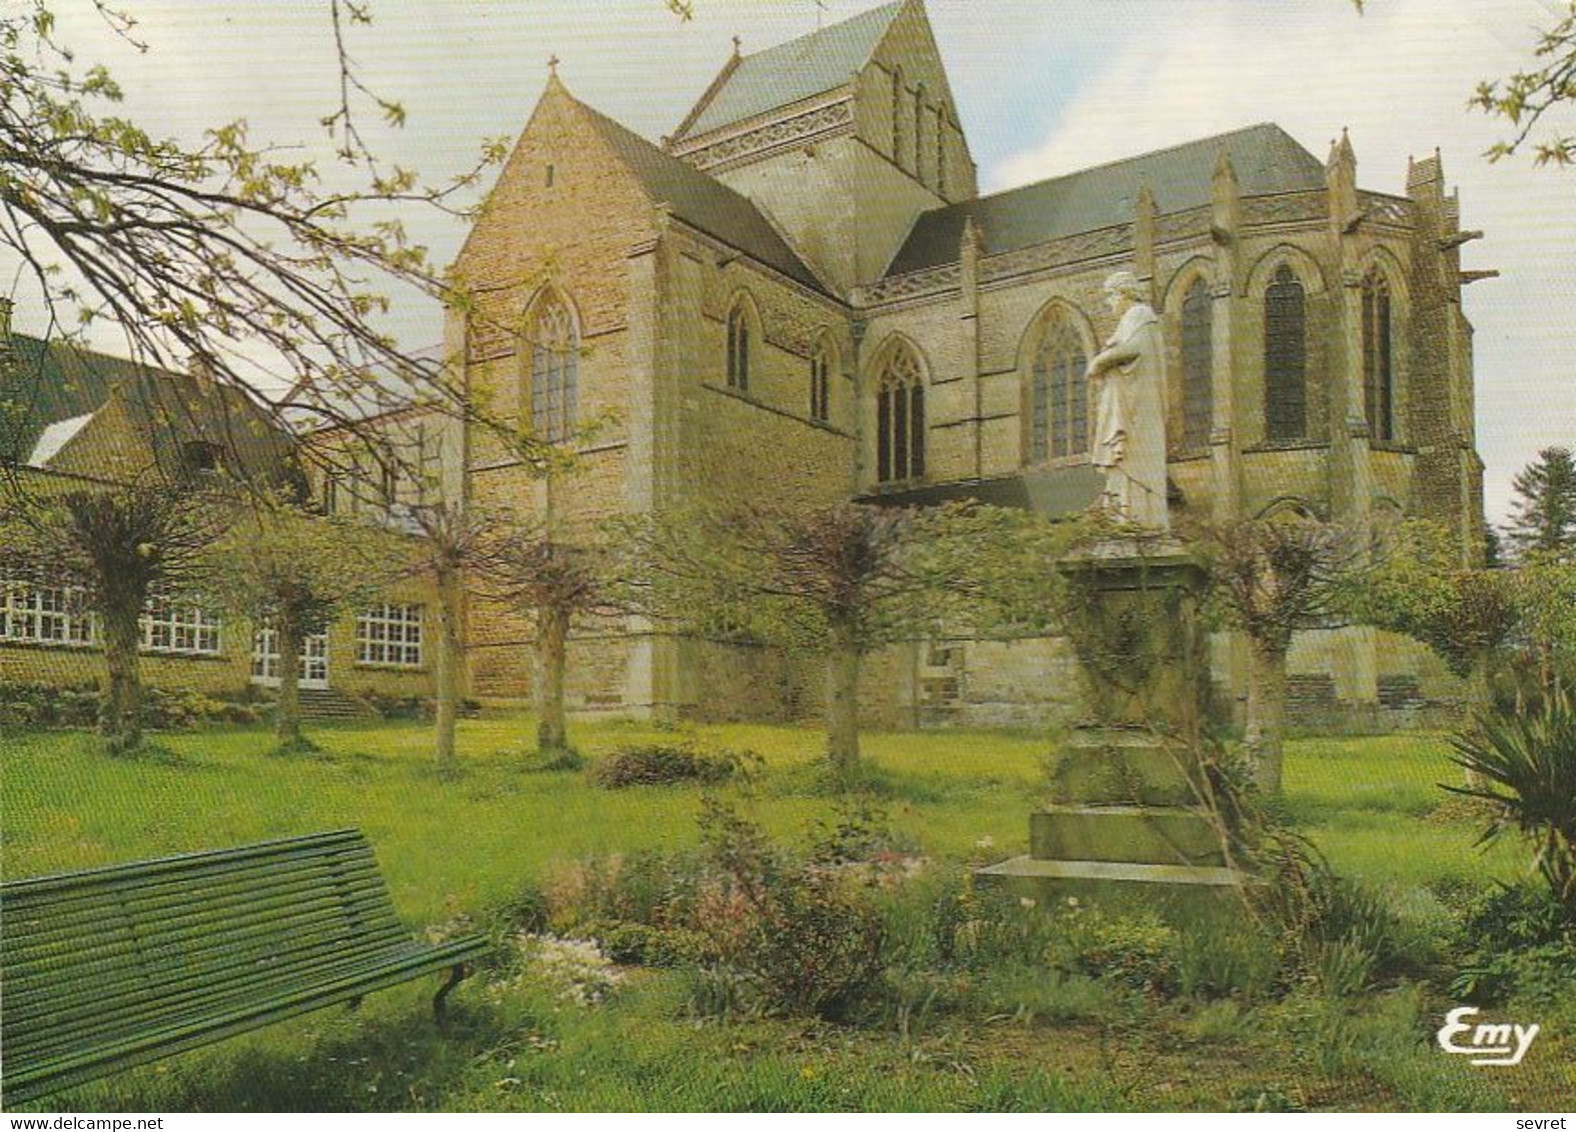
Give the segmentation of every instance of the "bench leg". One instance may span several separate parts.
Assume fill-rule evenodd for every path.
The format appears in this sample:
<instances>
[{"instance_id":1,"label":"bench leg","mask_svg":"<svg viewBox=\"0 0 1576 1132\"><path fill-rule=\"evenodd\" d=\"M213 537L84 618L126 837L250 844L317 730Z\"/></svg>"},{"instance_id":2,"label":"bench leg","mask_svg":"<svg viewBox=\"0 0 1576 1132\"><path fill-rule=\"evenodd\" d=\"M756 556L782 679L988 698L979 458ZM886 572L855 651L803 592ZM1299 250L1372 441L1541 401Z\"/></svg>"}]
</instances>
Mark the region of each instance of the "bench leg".
<instances>
[{"instance_id":1,"label":"bench leg","mask_svg":"<svg viewBox=\"0 0 1576 1132\"><path fill-rule=\"evenodd\" d=\"M446 1032L448 1028L446 1001L448 995L469 973L469 966L464 963L457 963L451 967L448 977L436 993L433 1000L433 1007L436 1024L440 1031Z\"/></svg>"}]
</instances>

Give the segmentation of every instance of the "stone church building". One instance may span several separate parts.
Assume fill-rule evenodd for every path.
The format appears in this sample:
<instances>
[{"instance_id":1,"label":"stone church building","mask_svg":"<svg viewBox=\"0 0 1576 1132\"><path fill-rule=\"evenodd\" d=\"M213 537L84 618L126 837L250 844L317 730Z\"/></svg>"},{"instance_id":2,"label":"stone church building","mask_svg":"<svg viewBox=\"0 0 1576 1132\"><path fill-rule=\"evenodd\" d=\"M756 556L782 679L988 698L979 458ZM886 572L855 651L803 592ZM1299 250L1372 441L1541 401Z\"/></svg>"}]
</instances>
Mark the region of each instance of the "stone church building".
<instances>
[{"instance_id":1,"label":"stone church building","mask_svg":"<svg viewBox=\"0 0 1576 1132\"><path fill-rule=\"evenodd\" d=\"M1378 530L1404 516L1439 519L1457 533L1464 563L1482 553L1482 464L1475 450L1472 331L1462 312L1459 208L1436 155L1410 163L1404 197L1361 190L1353 147L1343 135L1322 162L1275 125L1261 124L985 196L922 0L900 0L778 47L731 57L669 137L653 144L583 103L553 74L453 268L480 297L470 312L449 312L445 345L472 390L518 412L521 425L579 451L574 474L541 481L478 430L464 439L468 498L526 509L571 532L615 511L658 511L699 499L930 501L967 495L1063 514L1089 505L1099 487L1088 460L1092 417L1083 368L1114 328L1099 289L1112 270L1131 269L1150 287L1169 353L1169 491L1174 524L1293 509ZM815 711L820 674L763 650L668 637L633 626L584 627L571 646L570 703L579 710L769 718ZM867 667L865 701L873 722L1031 722L1074 709L1078 675L1063 641L934 641L894 650ZM1292 657L1294 711L1310 721L1399 726L1455 692L1443 669L1418 647L1365 629L1334 627L1300 635ZM472 608L470 674L475 695L517 698L531 688L529 633L497 608ZM1243 686L1241 649L1223 637L1214 647L1216 681L1228 692Z\"/></svg>"}]
</instances>

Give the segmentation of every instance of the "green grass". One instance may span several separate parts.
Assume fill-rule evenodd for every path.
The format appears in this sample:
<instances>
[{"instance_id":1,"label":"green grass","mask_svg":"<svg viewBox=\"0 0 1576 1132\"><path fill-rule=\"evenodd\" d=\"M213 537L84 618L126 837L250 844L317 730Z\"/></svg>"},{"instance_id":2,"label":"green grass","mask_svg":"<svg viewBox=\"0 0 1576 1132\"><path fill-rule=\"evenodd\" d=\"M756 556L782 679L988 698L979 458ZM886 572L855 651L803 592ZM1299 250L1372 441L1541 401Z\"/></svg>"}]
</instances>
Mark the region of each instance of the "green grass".
<instances>
[{"instance_id":1,"label":"green grass","mask_svg":"<svg viewBox=\"0 0 1576 1132\"><path fill-rule=\"evenodd\" d=\"M173 759L117 760L104 757L95 737L78 732L36 733L4 741L4 874L26 876L348 826L362 828L376 848L400 912L413 922L427 922L503 899L555 861L636 849L669 850L695 844L700 789L675 787L609 791L592 788L581 772L531 772L522 753L533 728L526 717L468 720L461 725L459 781L441 782L429 762L430 732L419 724L345 725L315 729L320 755L271 756L272 737L258 729L161 736ZM1442 738L1408 734L1385 738L1293 741L1289 746L1286 785L1289 810L1339 869L1374 882L1417 885L1442 877L1511 879L1523 859L1509 844L1484 855L1473 848L1476 827L1427 819L1445 795L1435 784L1455 779ZM956 860L1026 851L1027 813L1037 798L1047 740L1028 733L933 731L870 735L864 749L896 830L930 856ZM708 743L756 751L766 764L742 805L778 836L798 837L832 806L822 783L819 735L799 728L724 724L690 729ZM580 726L575 741L592 758L620 744L675 737L645 725L618 721Z\"/></svg>"},{"instance_id":2,"label":"green grass","mask_svg":"<svg viewBox=\"0 0 1576 1132\"><path fill-rule=\"evenodd\" d=\"M441 919L454 909L475 909L510 894L555 861L636 849L667 850L695 844L700 790L680 787L609 791L593 788L581 772L530 772L521 751L533 728L526 718L467 720L461 729L462 773L458 781L441 782L429 762L430 731L417 725L362 725L316 729L320 756L271 757L271 736L253 729L160 737L175 759L125 762L104 757L95 738L81 733L38 733L7 742L4 766L6 875L25 876L347 826L362 828L376 848L400 913L416 923ZM1031 736L923 733L872 736L867 745L868 760L892 786L887 804L895 827L932 854L960 858L985 836L1004 848L1022 846L1044 741ZM699 729L706 741L759 752L767 765L749 808L775 833L800 837L810 822L832 809L820 779L819 737L790 727L724 726ZM575 739L591 757L621 744L675 736L641 725L613 722L582 727Z\"/></svg>"},{"instance_id":3,"label":"green grass","mask_svg":"<svg viewBox=\"0 0 1576 1132\"><path fill-rule=\"evenodd\" d=\"M702 1025L684 1016L684 972L636 972L607 1005L590 1011L473 979L455 996L456 1034L447 1041L433 1033L422 984L373 995L357 1013L325 1010L78 1089L54 1101L75 1110L294 1109L630 1109L1221 1108L1263 1095L1320 1107L1503 1107L1506 1096L1426 1047L1430 1015L1415 1001L1351 1002L1296 1015L1294 1004L1193 1019L1190 1006L1133 1001L1119 1020L1057 1022L1057 1009L950 1021L918 1035L768 1020ZM561 862L604 853L685 848L697 842L698 787L597 790L584 772L531 772L524 751L533 721L504 715L462 723L460 777L441 781L430 763L430 731L417 723L316 727L320 754L277 757L260 729L161 736L167 757L116 761L86 733L34 733L0 739L0 840L8 879L354 825L372 840L399 911L414 927L480 911L515 894ZM1433 814L1455 774L1440 736L1420 736L1295 742L1288 748L1286 809L1340 870L1386 889L1401 908L1429 905L1428 887L1446 879L1515 879L1526 863L1514 844L1475 851L1476 824ZM946 868L1026 851L1028 812L1038 798L1049 741L1031 733L935 731L868 735L864 748L896 833ZM707 743L760 753L765 767L752 783L723 790L777 836L803 838L810 823L834 812L820 773L820 736L804 729L738 725L686 729ZM592 758L620 744L681 736L638 723L581 724L574 740ZM1377 1069L1309 1053L1321 1041L1369 1042ZM1116 1009L1101 991L1096 1013Z\"/></svg>"}]
</instances>

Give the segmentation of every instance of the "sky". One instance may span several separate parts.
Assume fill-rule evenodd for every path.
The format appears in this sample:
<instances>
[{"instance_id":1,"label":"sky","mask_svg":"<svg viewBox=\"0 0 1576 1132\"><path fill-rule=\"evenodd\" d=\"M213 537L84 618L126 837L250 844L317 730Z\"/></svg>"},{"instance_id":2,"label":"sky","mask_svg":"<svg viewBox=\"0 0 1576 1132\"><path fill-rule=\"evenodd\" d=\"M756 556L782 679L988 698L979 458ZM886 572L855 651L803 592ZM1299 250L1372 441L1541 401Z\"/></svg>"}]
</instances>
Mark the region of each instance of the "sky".
<instances>
[{"instance_id":1,"label":"sky","mask_svg":"<svg viewBox=\"0 0 1576 1132\"><path fill-rule=\"evenodd\" d=\"M1369 0L1362 16L1345 0L929 0L927 6L984 193L1257 122L1276 121L1322 159L1343 126L1350 130L1362 188L1401 193L1409 156L1441 151L1448 182L1461 188L1463 227L1487 232L1463 251L1467 269L1499 269L1503 277L1467 287L1464 304L1476 333L1478 448L1486 463L1486 508L1492 522L1505 518L1514 474L1548 444L1576 445L1576 172L1533 168L1529 158L1490 164L1481 154L1503 134L1502 124L1466 108L1477 82L1527 65L1537 29L1552 24L1559 0ZM653 140L672 131L730 54L735 33L750 53L875 6L867 0L694 0L694 20L679 21L657 0L372 0L373 27L352 29L351 49L367 85L406 106L404 129L368 131L380 152L438 181L468 166L483 138L518 135L540 93L552 54L573 94ZM319 119L334 107L336 70L326 0L122 0L150 49L142 54L108 34L87 0L55 0L61 39L86 63L105 63L127 91L125 113L151 132L192 140L216 123L244 117L254 140L292 145L332 163ZM441 338L441 312L425 301L399 298L390 327L409 348ZM451 260L465 234L460 222L413 214L406 223L440 263ZM38 330L40 305L25 289L18 292L17 329ZM9 286L16 268L0 259L0 287ZM98 345L117 350L112 332Z\"/></svg>"}]
</instances>

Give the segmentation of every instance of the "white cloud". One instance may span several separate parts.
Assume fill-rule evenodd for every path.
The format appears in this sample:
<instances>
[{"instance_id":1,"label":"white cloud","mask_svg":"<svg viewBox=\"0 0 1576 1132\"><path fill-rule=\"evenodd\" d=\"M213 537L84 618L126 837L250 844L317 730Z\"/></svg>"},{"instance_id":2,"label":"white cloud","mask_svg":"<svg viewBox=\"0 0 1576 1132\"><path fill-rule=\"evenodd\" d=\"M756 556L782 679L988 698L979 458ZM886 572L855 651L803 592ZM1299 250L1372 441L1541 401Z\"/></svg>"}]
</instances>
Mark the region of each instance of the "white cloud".
<instances>
[{"instance_id":1,"label":"white cloud","mask_svg":"<svg viewBox=\"0 0 1576 1132\"><path fill-rule=\"evenodd\" d=\"M1112 23L1112 47L1061 113L1052 131L985 173L989 189L999 189L1258 121L1275 120L1321 157L1344 125L1350 128L1364 188L1401 192L1408 155L1442 150L1447 177L1460 185L1464 227L1485 229L1488 238L1466 248L1467 266L1499 268L1504 277L1467 288L1465 308L1475 326L1479 448L1487 464L1486 503L1491 519L1505 515L1512 476L1545 445L1576 442L1576 263L1576 174L1532 167L1524 159L1489 165L1480 154L1503 133L1501 124L1467 111L1465 101L1478 79L1506 74L1530 59L1531 28L1548 23L1549 7L1534 0L1375 0L1361 19L1339 0L1292 0L1270 6L1250 0L1164 5L1121 0L1099 15Z\"/></svg>"}]
</instances>

